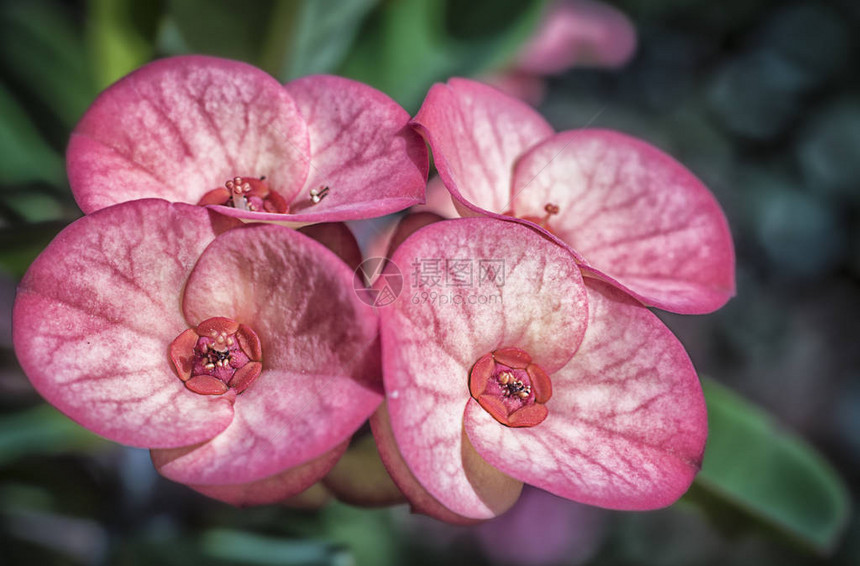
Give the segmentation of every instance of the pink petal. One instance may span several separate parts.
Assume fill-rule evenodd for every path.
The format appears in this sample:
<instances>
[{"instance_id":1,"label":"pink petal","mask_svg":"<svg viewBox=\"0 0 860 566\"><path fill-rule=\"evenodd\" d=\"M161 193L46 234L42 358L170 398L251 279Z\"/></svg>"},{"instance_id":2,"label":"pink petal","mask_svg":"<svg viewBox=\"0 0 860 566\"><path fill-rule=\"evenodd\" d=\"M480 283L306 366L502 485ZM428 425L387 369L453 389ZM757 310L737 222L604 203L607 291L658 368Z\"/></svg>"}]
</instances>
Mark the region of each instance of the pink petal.
<instances>
[{"instance_id":1,"label":"pink petal","mask_svg":"<svg viewBox=\"0 0 860 566\"><path fill-rule=\"evenodd\" d=\"M184 307L187 319L194 324L214 316L225 316L251 327L261 339L263 371L257 380L235 400L235 418L230 427L211 441L187 453L153 454L161 473L171 479L188 484L228 484L255 481L318 457L347 439L375 409L382 399L379 377L379 358L376 315L354 294L352 270L324 246L293 230L276 225L250 225L221 235L202 255L186 286Z\"/></svg>"},{"instance_id":2,"label":"pink petal","mask_svg":"<svg viewBox=\"0 0 860 566\"><path fill-rule=\"evenodd\" d=\"M168 361L168 349L172 341L188 328L180 309L180 293L200 253L216 236L223 221L201 208L151 199L125 203L78 220L63 231L33 263L21 284L14 310L14 341L19 362L37 390L51 403L85 427L112 440L137 447L175 447L200 442L216 435L232 421L232 401L226 397L204 397L188 391Z\"/></svg>"},{"instance_id":3,"label":"pink petal","mask_svg":"<svg viewBox=\"0 0 860 566\"><path fill-rule=\"evenodd\" d=\"M253 220L301 222L328 222L375 217L398 211L422 202L429 168L429 161L426 145L408 125L410 117L396 102L377 90L358 82L334 76L310 76L289 83L284 87L294 100L307 123L311 151L307 154L310 170L302 190L290 202L289 216L261 213L247 213L232 208L218 209L223 213ZM310 190L329 186L329 193L316 205L310 201Z\"/></svg>"},{"instance_id":4,"label":"pink petal","mask_svg":"<svg viewBox=\"0 0 860 566\"><path fill-rule=\"evenodd\" d=\"M429 143L440 176L460 206L461 215L474 215L482 209L501 214L510 207L510 191L513 163L517 156L542 139L552 135L553 129L537 112L526 104L508 96L491 87L475 81L454 78L446 84L437 84L432 87L414 120L413 124Z\"/></svg>"},{"instance_id":5,"label":"pink petal","mask_svg":"<svg viewBox=\"0 0 860 566\"><path fill-rule=\"evenodd\" d=\"M388 506L406 502L405 497L392 480L382 462L373 436L367 435L353 440L349 448L328 473L322 481L323 485L341 501L357 506L370 507Z\"/></svg>"},{"instance_id":6,"label":"pink petal","mask_svg":"<svg viewBox=\"0 0 860 566\"><path fill-rule=\"evenodd\" d=\"M397 446L392 430L386 403L383 403L371 417L370 422L374 437L378 447L381 460L393 481L409 502L413 512L424 514L439 520L454 524L467 525L477 523L479 519L471 519L455 513L443 505L428 492L415 477L404 460ZM499 501L509 507L518 499L522 484L510 486L507 496L511 501Z\"/></svg>"},{"instance_id":7,"label":"pink petal","mask_svg":"<svg viewBox=\"0 0 860 566\"><path fill-rule=\"evenodd\" d=\"M546 405L550 414L544 422L532 428L510 428L500 425L473 400L465 413L465 429L476 450L493 466L523 481L568 499L614 509L643 510L668 506L686 491L699 469L708 429L703 395L694 369L681 344L652 313L622 292L602 282L586 278L590 317L585 337L575 357L563 368L550 372L555 394Z\"/></svg>"},{"instance_id":8,"label":"pink petal","mask_svg":"<svg viewBox=\"0 0 860 566\"><path fill-rule=\"evenodd\" d=\"M618 67L626 63L634 55L637 38L632 22L620 11L608 4L587 0L556 0L552 4L534 36L521 52L516 65L518 69L540 75L547 75L559 73L575 66L595 66Z\"/></svg>"},{"instance_id":9,"label":"pink petal","mask_svg":"<svg viewBox=\"0 0 860 566\"><path fill-rule=\"evenodd\" d=\"M263 479L248 483L229 485L189 485L193 489L210 497L240 507L269 504L283 501L291 497L299 495L312 486L332 468L345 451L349 443L347 441L319 457L304 464L284 471Z\"/></svg>"},{"instance_id":10,"label":"pink petal","mask_svg":"<svg viewBox=\"0 0 860 566\"><path fill-rule=\"evenodd\" d=\"M559 206L559 214L550 218L549 227L558 237L584 257L591 272L610 281L616 281L646 304L685 314L706 313L720 308L734 293L734 250L726 219L714 197L695 176L669 156L646 143L616 132L601 130L578 130L561 133L531 149L517 162L513 187L513 212L519 217L545 215L544 208L549 203Z\"/></svg>"},{"instance_id":11,"label":"pink petal","mask_svg":"<svg viewBox=\"0 0 860 566\"><path fill-rule=\"evenodd\" d=\"M549 372L563 366L575 353L585 329L587 305L579 271L572 257L562 248L544 240L536 231L516 223L480 218L441 221L421 229L399 247L392 259L404 273L404 294L400 300L380 311L384 379L392 426L401 454L419 482L431 495L455 513L474 519L495 516L510 504L515 486L476 458L472 458L468 442L463 443L462 413L470 394L468 387L469 370L480 357L501 347L514 346L524 349ZM444 267L445 260L465 261L473 265L474 284L469 287L418 287L414 265L438 258ZM505 275L504 285L481 280L481 265L498 260L504 261ZM420 299L422 293L437 292L440 296L434 301ZM440 298L456 295L464 298L458 301ZM487 301L468 299L483 296ZM495 488L488 480L497 478ZM485 474L487 480L476 481Z\"/></svg>"},{"instance_id":12,"label":"pink petal","mask_svg":"<svg viewBox=\"0 0 860 566\"><path fill-rule=\"evenodd\" d=\"M305 123L289 95L275 79L250 65L234 61L200 56L182 56L155 61L128 75L103 92L83 117L73 133L67 153L67 161L70 183L77 202L86 213L117 203L147 197L155 197L196 204L205 193L238 176L265 176L271 187L289 200L302 188L308 174L308 135Z\"/></svg>"}]
</instances>

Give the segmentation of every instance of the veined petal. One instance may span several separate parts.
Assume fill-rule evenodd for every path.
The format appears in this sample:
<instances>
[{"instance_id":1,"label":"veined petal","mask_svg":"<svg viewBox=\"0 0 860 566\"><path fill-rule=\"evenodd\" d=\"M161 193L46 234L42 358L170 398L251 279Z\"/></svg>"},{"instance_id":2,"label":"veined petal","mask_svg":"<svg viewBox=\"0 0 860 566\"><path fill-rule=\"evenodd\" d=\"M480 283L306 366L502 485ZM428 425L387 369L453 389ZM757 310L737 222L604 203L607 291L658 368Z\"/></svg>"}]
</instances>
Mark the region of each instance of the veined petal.
<instances>
[{"instance_id":1,"label":"veined petal","mask_svg":"<svg viewBox=\"0 0 860 566\"><path fill-rule=\"evenodd\" d=\"M299 466L285 470L267 478L244 484L210 485L189 485L193 489L210 497L240 507L277 503L301 493L313 485L330 470L344 453L348 445L348 440L317 458Z\"/></svg>"},{"instance_id":2,"label":"veined petal","mask_svg":"<svg viewBox=\"0 0 860 566\"><path fill-rule=\"evenodd\" d=\"M86 214L116 203L147 197L197 204L203 195L237 176L266 177L268 185L289 200L299 192L308 174L309 141L305 122L289 95L273 77L245 63L203 56L184 56L157 60L128 75L103 92L80 121L72 135L67 154L67 162L71 188L80 207Z\"/></svg>"},{"instance_id":3,"label":"veined petal","mask_svg":"<svg viewBox=\"0 0 860 566\"><path fill-rule=\"evenodd\" d=\"M198 207L152 199L121 204L82 218L65 229L34 262L21 283L14 311L14 341L19 362L37 390L51 403L85 427L112 440L137 447L177 447L204 441L218 434L231 422L233 414L231 397L200 396L187 390L168 362L168 349L172 341L188 327L181 311L181 290L201 252L226 226L225 219Z\"/></svg>"},{"instance_id":4,"label":"veined petal","mask_svg":"<svg viewBox=\"0 0 860 566\"><path fill-rule=\"evenodd\" d=\"M288 83L284 87L296 103L307 124L310 146L306 159L310 169L302 190L289 201L289 215L247 212L230 208L219 208L220 212L250 220L298 223L325 222L370 218L395 212L423 202L429 167L429 158L425 143L408 125L410 115L384 93L358 82L340 77L322 75L302 78ZM328 188L324 198L314 203L310 191Z\"/></svg>"},{"instance_id":5,"label":"veined petal","mask_svg":"<svg viewBox=\"0 0 860 566\"><path fill-rule=\"evenodd\" d=\"M643 510L668 506L686 491L700 467L707 433L706 409L697 375L683 347L655 315L613 286L588 278L589 325L579 351L567 365L551 374L554 393L546 405L550 414L544 422L531 428L510 428L500 425L472 399L465 414L465 429L477 452L495 467L523 481L572 500L614 509Z\"/></svg>"},{"instance_id":6,"label":"veined petal","mask_svg":"<svg viewBox=\"0 0 860 566\"><path fill-rule=\"evenodd\" d=\"M671 157L644 142L616 132L601 130L579 130L560 133L534 147L521 157L516 166L512 188L513 213L519 217L543 217L546 204L554 204L560 211L548 220L553 233L584 257L588 271L611 282L615 282L648 305L687 314L712 312L724 304L734 293L734 250L726 219L713 196L696 177Z\"/></svg>"},{"instance_id":7,"label":"veined petal","mask_svg":"<svg viewBox=\"0 0 860 566\"><path fill-rule=\"evenodd\" d=\"M380 312L384 378L392 429L402 456L421 485L437 500L457 514L472 518L489 518L501 512L511 501L505 496L500 503L486 481L477 478L496 474L478 458L474 458L462 431L462 413L470 396L468 384L471 367L481 356L505 346L516 346L527 351L549 371L560 368L573 356L583 336L587 317L587 304L578 267L565 250L548 242L535 231L518 223L481 218L441 221L420 229L399 247L391 259L405 274L404 288L409 292ZM471 266L473 278L470 286L452 287L450 277L464 265ZM440 266L438 287L428 285L427 273L420 268L427 264ZM496 269L493 279L488 276L490 265ZM438 293L434 300L428 294Z\"/></svg>"},{"instance_id":8,"label":"veined petal","mask_svg":"<svg viewBox=\"0 0 860 566\"><path fill-rule=\"evenodd\" d=\"M310 145L311 170L304 186L304 193L321 185L330 187L330 194L308 213L324 213L340 220L380 216L423 202L429 167L429 156L425 143L408 125L410 116L400 105L380 91L356 81L334 76L310 76L290 82L285 87L296 103L308 126Z\"/></svg>"},{"instance_id":9,"label":"veined petal","mask_svg":"<svg viewBox=\"0 0 860 566\"><path fill-rule=\"evenodd\" d=\"M353 292L353 271L324 246L295 231L275 225L250 225L225 233L209 246L200 258L185 288L184 305L187 320L193 324L214 316L224 316L253 328L261 340L263 369L256 381L235 400L236 417L230 427L214 439L186 453L156 454L160 472L174 481L196 485L242 483L258 480L318 457L347 439L376 408L382 400L376 316Z\"/></svg>"},{"instance_id":10,"label":"veined petal","mask_svg":"<svg viewBox=\"0 0 860 566\"><path fill-rule=\"evenodd\" d=\"M412 123L429 143L439 175L459 205L461 214L468 215L480 214L481 210L502 214L510 207L510 190L514 160L524 151L539 141L553 134L551 126L530 106L504 94L494 88L475 81L454 78L446 84L437 84L432 87Z\"/></svg>"}]
</instances>

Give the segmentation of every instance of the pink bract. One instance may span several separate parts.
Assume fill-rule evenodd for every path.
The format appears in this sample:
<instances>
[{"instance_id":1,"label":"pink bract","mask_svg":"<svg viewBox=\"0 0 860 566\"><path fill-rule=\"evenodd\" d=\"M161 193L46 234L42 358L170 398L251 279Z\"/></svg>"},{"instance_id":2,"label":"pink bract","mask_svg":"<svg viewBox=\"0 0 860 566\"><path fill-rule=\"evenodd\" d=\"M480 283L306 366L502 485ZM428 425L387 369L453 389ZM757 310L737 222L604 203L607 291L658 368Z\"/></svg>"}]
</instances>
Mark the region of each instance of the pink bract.
<instances>
[{"instance_id":1,"label":"pink bract","mask_svg":"<svg viewBox=\"0 0 860 566\"><path fill-rule=\"evenodd\" d=\"M572 256L537 230L517 222L472 218L437 222L415 232L394 252L392 260L405 274L404 288L411 294L380 311L386 404L370 419L382 457L396 483L418 510L448 521L461 522L491 518L507 510L517 499L524 482L568 499L614 509L642 510L668 506L687 490L700 466L707 430L704 400L696 373L681 344L649 310L619 290L594 278L583 278ZM416 266L439 257L451 276L451 260L472 262L475 272L471 287L437 287L448 299L422 300L421 292L432 291ZM546 407L544 418L523 424L509 424L482 400L473 383L476 372L496 382L484 389L508 406ZM504 279L481 279L480 264L498 260L504 261ZM539 365L551 382L551 392L532 375L531 365ZM489 353L498 368L493 375L484 368Z\"/></svg>"},{"instance_id":2,"label":"pink bract","mask_svg":"<svg viewBox=\"0 0 860 566\"><path fill-rule=\"evenodd\" d=\"M430 144L439 174L450 192L461 216L486 215L497 218L514 218L535 227L574 255L586 273L619 287L647 305L685 314L712 312L721 306L734 294L734 251L727 221L712 194L694 175L665 153L644 142L614 131L583 129L555 134L549 124L529 106L483 84L463 79L453 79L446 84L434 84L413 123Z\"/></svg>"},{"instance_id":3,"label":"pink bract","mask_svg":"<svg viewBox=\"0 0 860 566\"><path fill-rule=\"evenodd\" d=\"M427 150L421 139L407 125L410 116L389 97L361 83L335 76L310 76L282 85L265 73L245 63L202 56L182 56L155 61L128 75L102 93L80 121L72 135L67 155L70 183L77 202L86 213L129 200L150 197L216 207L219 212L248 221L256 220L293 225L380 216L422 202L428 167Z\"/></svg>"},{"instance_id":4,"label":"pink bract","mask_svg":"<svg viewBox=\"0 0 860 566\"><path fill-rule=\"evenodd\" d=\"M546 76L558 74L575 67L593 67L616 68L626 64L635 52L637 40L635 28L632 23L624 14L608 4L591 0L555 0L550 2L536 31L508 67L481 78L485 82L514 97L534 105L539 104L544 97L546 88Z\"/></svg>"},{"instance_id":5,"label":"pink bract","mask_svg":"<svg viewBox=\"0 0 860 566\"><path fill-rule=\"evenodd\" d=\"M636 50L636 32L630 20L620 11L608 4L591 0L555 0L549 6L538 30L520 53L516 62L516 69L540 75L548 75L558 73L575 66L593 66L618 67L627 62Z\"/></svg>"},{"instance_id":6,"label":"pink bract","mask_svg":"<svg viewBox=\"0 0 860 566\"><path fill-rule=\"evenodd\" d=\"M285 498L316 482L333 466L352 434L382 401L376 315L353 294L353 270L324 246L298 232L282 226L258 224L247 226L201 207L146 198L109 207L78 220L63 231L34 262L21 283L13 314L15 350L24 370L37 390L51 403L88 429L122 444L150 448L158 470L167 477L233 503L249 504ZM209 371L208 383L216 383L230 364L263 367L241 386L225 379L224 394L198 394L188 378L174 368L174 352L197 343L191 372ZM176 341L191 330L204 337ZM342 241L342 234L333 227L331 241ZM200 348L218 355L200 358ZM243 352L229 356L238 346Z\"/></svg>"}]
</instances>

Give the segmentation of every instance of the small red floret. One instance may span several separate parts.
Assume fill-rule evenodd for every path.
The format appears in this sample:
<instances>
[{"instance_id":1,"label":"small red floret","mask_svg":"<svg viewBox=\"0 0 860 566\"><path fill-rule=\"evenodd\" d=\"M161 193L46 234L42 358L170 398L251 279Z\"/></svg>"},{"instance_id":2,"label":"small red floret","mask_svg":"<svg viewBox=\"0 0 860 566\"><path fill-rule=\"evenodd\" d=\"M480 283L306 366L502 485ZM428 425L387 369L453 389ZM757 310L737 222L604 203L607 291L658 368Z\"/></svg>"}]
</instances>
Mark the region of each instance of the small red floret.
<instances>
[{"instance_id":1,"label":"small red floret","mask_svg":"<svg viewBox=\"0 0 860 566\"><path fill-rule=\"evenodd\" d=\"M228 389L227 385L222 381L214 377L206 375L198 375L193 377L186 382L186 387L196 393L203 395L220 395L226 393Z\"/></svg>"},{"instance_id":2,"label":"small red floret","mask_svg":"<svg viewBox=\"0 0 860 566\"><path fill-rule=\"evenodd\" d=\"M547 373L539 366L532 362L532 357L522 349L514 347L505 347L484 355L473 365L469 378L469 387L472 397L495 419L502 424L511 427L530 427L541 423L548 415L548 410L545 405L552 395L551 381Z\"/></svg>"},{"instance_id":3,"label":"small red floret","mask_svg":"<svg viewBox=\"0 0 860 566\"><path fill-rule=\"evenodd\" d=\"M512 347L498 349L492 353L492 355L496 361L515 369L524 369L531 363L532 359L530 355L521 349Z\"/></svg>"},{"instance_id":4,"label":"small red floret","mask_svg":"<svg viewBox=\"0 0 860 566\"><path fill-rule=\"evenodd\" d=\"M239 395L258 378L262 371L262 347L259 337L250 327L225 317L213 317L202 322L195 327L185 330L170 344L168 353L177 375L186 385L188 389L202 395L219 395L231 391Z\"/></svg>"},{"instance_id":5,"label":"small red floret","mask_svg":"<svg viewBox=\"0 0 860 566\"><path fill-rule=\"evenodd\" d=\"M288 204L281 194L271 189L263 178L237 176L226 182L225 186L214 189L204 194L198 202L199 206L218 205L234 207L256 212L287 213L289 208Z\"/></svg>"},{"instance_id":6,"label":"small red floret","mask_svg":"<svg viewBox=\"0 0 860 566\"><path fill-rule=\"evenodd\" d=\"M171 344L169 348L169 356L179 377L182 381L186 381L190 378L194 359L194 354L193 350L199 337L194 329L187 329L176 338Z\"/></svg>"}]
</instances>

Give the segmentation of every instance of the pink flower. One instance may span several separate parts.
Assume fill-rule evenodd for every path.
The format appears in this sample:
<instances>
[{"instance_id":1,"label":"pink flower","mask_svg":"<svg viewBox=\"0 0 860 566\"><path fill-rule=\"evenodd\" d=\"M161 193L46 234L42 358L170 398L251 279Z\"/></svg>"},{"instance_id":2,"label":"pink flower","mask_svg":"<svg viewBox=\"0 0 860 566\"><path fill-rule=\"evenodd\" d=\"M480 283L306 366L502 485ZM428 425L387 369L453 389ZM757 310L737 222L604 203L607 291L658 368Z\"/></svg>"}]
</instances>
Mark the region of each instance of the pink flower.
<instances>
[{"instance_id":1,"label":"pink flower","mask_svg":"<svg viewBox=\"0 0 860 566\"><path fill-rule=\"evenodd\" d=\"M550 5L537 31L518 55L516 65L519 70L541 75L550 75L562 72L574 66L589 66L618 67L626 63L634 54L636 46L636 31L629 19L620 11L608 4L591 0L555 0Z\"/></svg>"},{"instance_id":2,"label":"pink flower","mask_svg":"<svg viewBox=\"0 0 860 566\"><path fill-rule=\"evenodd\" d=\"M404 288L411 294L380 310L383 375L387 402L370 420L384 462L395 482L418 510L444 520L462 522L491 518L513 506L525 482L574 501L615 509L643 510L669 505L687 490L700 466L707 430L704 400L694 368L680 343L649 309L607 283L583 275L568 250L549 241L541 231L521 223L484 218L470 218L433 223L415 232L396 249L391 259L405 274Z\"/></svg>"},{"instance_id":3,"label":"pink flower","mask_svg":"<svg viewBox=\"0 0 860 566\"><path fill-rule=\"evenodd\" d=\"M648 305L685 314L712 312L721 306L734 294L734 251L727 222L715 198L694 175L666 154L644 142L614 131L586 129L554 133L550 125L530 107L484 84L456 78L432 87L413 123L430 144L437 169L461 215L486 215L496 218L513 218L536 228L572 253L586 275L612 283Z\"/></svg>"},{"instance_id":4,"label":"pink flower","mask_svg":"<svg viewBox=\"0 0 860 566\"><path fill-rule=\"evenodd\" d=\"M544 76L558 74L575 67L598 67L617 68L627 63L635 52L637 39L635 29L630 21L624 14L608 4L591 0L555 0L549 4L538 28L508 69L482 79L510 95L533 104L539 103L544 96L545 84Z\"/></svg>"},{"instance_id":5,"label":"pink flower","mask_svg":"<svg viewBox=\"0 0 860 566\"><path fill-rule=\"evenodd\" d=\"M361 83L333 76L310 76L282 85L267 74L244 63L201 56L186 56L158 60L123 78L100 95L73 132L67 155L70 183L75 197L85 214L121 202L149 197L215 206L220 213L240 218L295 225L378 216L399 210L422 201L429 163L424 142L407 126L409 115L389 97Z\"/></svg>"},{"instance_id":6,"label":"pink flower","mask_svg":"<svg viewBox=\"0 0 860 566\"><path fill-rule=\"evenodd\" d=\"M301 233L281 226L257 224L248 226L200 207L146 198L105 208L77 221L64 230L34 262L21 283L13 314L15 348L21 365L37 390L52 404L85 427L109 439L132 446L151 448L153 459L161 474L218 498L238 504L264 503L297 493L324 476L345 449L351 435L381 402L376 315L353 294L353 270L326 248ZM327 230L335 243L341 237L336 226Z\"/></svg>"}]
</instances>

